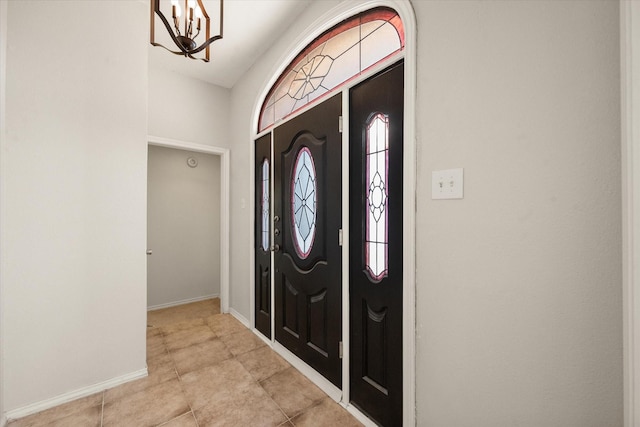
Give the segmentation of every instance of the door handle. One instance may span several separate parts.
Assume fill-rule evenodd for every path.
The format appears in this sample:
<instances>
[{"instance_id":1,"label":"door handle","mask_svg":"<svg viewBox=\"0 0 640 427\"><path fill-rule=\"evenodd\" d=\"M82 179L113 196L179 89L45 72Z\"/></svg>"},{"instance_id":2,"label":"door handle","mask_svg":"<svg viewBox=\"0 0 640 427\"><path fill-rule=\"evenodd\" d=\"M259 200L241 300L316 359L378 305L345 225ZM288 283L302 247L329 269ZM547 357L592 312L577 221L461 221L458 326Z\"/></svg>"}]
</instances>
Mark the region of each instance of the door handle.
<instances>
[{"instance_id":1,"label":"door handle","mask_svg":"<svg viewBox=\"0 0 640 427\"><path fill-rule=\"evenodd\" d=\"M275 245L272 245L270 249L274 252L278 252L280 250L280 246L277 244L273 244Z\"/></svg>"},{"instance_id":2,"label":"door handle","mask_svg":"<svg viewBox=\"0 0 640 427\"><path fill-rule=\"evenodd\" d=\"M150 249L146 250L146 255L152 255L152 251L153 250Z\"/></svg>"}]
</instances>

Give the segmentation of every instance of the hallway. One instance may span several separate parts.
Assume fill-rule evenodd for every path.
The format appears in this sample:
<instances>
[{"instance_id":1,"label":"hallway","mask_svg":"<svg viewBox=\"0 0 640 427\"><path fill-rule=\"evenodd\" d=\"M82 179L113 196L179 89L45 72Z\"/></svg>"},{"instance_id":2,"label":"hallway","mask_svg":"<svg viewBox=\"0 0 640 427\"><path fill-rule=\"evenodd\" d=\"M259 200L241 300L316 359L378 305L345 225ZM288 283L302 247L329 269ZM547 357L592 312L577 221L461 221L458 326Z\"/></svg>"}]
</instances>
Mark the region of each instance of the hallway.
<instances>
[{"instance_id":1,"label":"hallway","mask_svg":"<svg viewBox=\"0 0 640 427\"><path fill-rule=\"evenodd\" d=\"M121 427L156 426L175 427L238 426L357 426L361 424L272 350L259 338L229 314L220 314L219 299L214 299L148 312L147 351L148 377L131 382L9 423L10 427L63 426L116 426Z\"/></svg>"}]
</instances>

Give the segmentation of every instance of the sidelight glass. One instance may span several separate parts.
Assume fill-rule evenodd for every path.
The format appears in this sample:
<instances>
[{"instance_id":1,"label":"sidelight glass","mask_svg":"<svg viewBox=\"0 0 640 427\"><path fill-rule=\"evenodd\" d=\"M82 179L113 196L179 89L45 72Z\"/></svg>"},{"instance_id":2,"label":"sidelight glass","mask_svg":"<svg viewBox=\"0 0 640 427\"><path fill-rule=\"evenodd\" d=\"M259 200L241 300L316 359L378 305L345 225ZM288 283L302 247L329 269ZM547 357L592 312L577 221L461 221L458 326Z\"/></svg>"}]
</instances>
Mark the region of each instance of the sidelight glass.
<instances>
[{"instance_id":1,"label":"sidelight glass","mask_svg":"<svg viewBox=\"0 0 640 427\"><path fill-rule=\"evenodd\" d=\"M386 277L388 272L388 164L389 142L389 120L388 116L378 112L370 118L366 125L365 162L366 176L365 197L366 201L364 214L366 219L365 252L365 267L372 280L379 281Z\"/></svg>"},{"instance_id":2,"label":"sidelight glass","mask_svg":"<svg viewBox=\"0 0 640 427\"><path fill-rule=\"evenodd\" d=\"M303 147L299 152L294 163L293 172L291 180L291 213L294 242L297 255L302 259L306 259L309 255L311 251L315 237L317 212L317 196L316 171L313 157L310 151L307 147Z\"/></svg>"},{"instance_id":3,"label":"sidelight glass","mask_svg":"<svg viewBox=\"0 0 640 427\"><path fill-rule=\"evenodd\" d=\"M269 208L270 210L270 181L269 160L265 158L262 163L262 186L261 209L261 246L264 251L269 251L269 246L270 222L269 220L270 216Z\"/></svg>"}]
</instances>

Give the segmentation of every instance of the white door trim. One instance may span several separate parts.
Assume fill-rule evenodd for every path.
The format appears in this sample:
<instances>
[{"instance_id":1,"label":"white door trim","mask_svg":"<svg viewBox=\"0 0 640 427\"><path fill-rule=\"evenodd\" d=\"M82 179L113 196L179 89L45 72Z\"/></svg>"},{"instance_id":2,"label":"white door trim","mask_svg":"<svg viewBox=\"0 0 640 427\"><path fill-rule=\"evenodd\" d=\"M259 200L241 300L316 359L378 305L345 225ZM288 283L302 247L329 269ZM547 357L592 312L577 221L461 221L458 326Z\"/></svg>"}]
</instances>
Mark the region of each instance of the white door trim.
<instances>
[{"instance_id":1,"label":"white door trim","mask_svg":"<svg viewBox=\"0 0 640 427\"><path fill-rule=\"evenodd\" d=\"M416 292L415 273L415 205L416 183L416 135L415 131L416 115L417 45L417 27L414 12L409 0L355 0L347 2L343 2L313 22L307 31L298 38L274 66L254 104L254 115L250 124L249 157L250 165L254 163L254 141L267 132L256 133L262 103L270 89L287 65L322 31L358 13L375 7L386 6L395 9L401 17L405 30L404 66L405 70L404 108L405 120L404 126L403 191L403 242L406 252L403 264L403 425L415 425L416 400L415 373L415 299ZM349 370L348 359L349 316L348 289L343 285L343 340L344 344L342 404L363 421L362 414L349 404L348 374ZM255 244L252 232L250 244L249 268L250 274L250 308L252 327L255 307L254 295L255 273L253 250ZM347 238L343 243L343 281L348 268ZM343 204L343 228L348 225L348 205ZM348 194L348 180L343 180L343 194ZM251 183L255 182L253 167L249 171ZM250 189L249 200L254 201L253 184ZM247 227L254 228L254 212ZM251 205L251 213L255 211L255 207ZM343 110L343 116L349 112Z\"/></svg>"},{"instance_id":2,"label":"white door trim","mask_svg":"<svg viewBox=\"0 0 640 427\"><path fill-rule=\"evenodd\" d=\"M230 218L229 213L230 173L229 166L230 162L229 155L229 149L154 136L147 136L148 145L158 146L216 155L220 156L221 168L221 182L220 195L221 199L220 208L220 300L221 313L229 313L229 271L230 265L229 254Z\"/></svg>"},{"instance_id":3,"label":"white door trim","mask_svg":"<svg viewBox=\"0 0 640 427\"><path fill-rule=\"evenodd\" d=\"M640 58L640 1L620 0L621 48L621 99L622 171L623 257L624 366L624 426L629 427L640 426L640 241Z\"/></svg>"}]
</instances>

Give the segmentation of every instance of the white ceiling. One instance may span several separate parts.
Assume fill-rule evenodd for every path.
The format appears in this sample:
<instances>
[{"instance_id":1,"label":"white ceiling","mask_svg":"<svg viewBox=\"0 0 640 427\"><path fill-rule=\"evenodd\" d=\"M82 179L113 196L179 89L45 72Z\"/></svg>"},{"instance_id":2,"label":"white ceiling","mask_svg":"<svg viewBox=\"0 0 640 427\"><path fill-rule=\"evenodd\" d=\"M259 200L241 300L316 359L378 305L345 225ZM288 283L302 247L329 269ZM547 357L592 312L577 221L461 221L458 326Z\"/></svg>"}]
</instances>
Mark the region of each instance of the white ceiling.
<instances>
[{"instance_id":1,"label":"white ceiling","mask_svg":"<svg viewBox=\"0 0 640 427\"><path fill-rule=\"evenodd\" d=\"M155 47L149 44L149 67L168 70L224 87L231 88L261 54L281 35L312 0L224 0L224 38L211 44L211 59L208 63L175 55L160 47ZM217 1L210 4L205 0L204 5L212 19L212 33L217 32L217 24L214 24L214 18L218 13ZM166 31L164 27L156 27L156 31ZM174 46L166 46L173 50Z\"/></svg>"}]
</instances>

